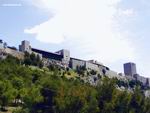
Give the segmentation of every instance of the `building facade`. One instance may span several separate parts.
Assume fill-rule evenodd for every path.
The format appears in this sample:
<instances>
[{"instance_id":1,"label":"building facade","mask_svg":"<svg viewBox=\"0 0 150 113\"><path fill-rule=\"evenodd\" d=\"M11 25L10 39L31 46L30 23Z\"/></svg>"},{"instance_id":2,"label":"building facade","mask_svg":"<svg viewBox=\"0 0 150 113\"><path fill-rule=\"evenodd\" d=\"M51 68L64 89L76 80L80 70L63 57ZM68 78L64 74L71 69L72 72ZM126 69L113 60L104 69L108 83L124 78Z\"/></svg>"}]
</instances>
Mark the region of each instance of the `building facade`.
<instances>
[{"instance_id":1,"label":"building facade","mask_svg":"<svg viewBox=\"0 0 150 113\"><path fill-rule=\"evenodd\" d=\"M124 74L127 76L131 76L132 77L136 74L137 74L136 68L136 64L134 63L128 62L130 63L125 63L124 66Z\"/></svg>"}]
</instances>

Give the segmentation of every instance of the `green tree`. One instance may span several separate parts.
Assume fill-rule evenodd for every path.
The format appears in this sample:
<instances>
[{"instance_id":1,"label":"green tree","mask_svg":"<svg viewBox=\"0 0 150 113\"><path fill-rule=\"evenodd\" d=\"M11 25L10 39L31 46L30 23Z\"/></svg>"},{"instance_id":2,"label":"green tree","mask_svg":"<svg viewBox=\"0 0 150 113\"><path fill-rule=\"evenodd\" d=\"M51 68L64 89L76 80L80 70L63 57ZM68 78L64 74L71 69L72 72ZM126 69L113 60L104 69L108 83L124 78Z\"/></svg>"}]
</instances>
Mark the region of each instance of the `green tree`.
<instances>
[{"instance_id":1,"label":"green tree","mask_svg":"<svg viewBox=\"0 0 150 113\"><path fill-rule=\"evenodd\" d=\"M106 77L102 80L102 83L98 86L97 91L98 89L98 99L100 111L102 113L107 113L112 112L113 108L113 106L111 102L113 97L113 94L116 92L115 81L116 83L115 79L112 79L112 80Z\"/></svg>"},{"instance_id":2,"label":"green tree","mask_svg":"<svg viewBox=\"0 0 150 113\"><path fill-rule=\"evenodd\" d=\"M142 113L143 111L144 100L144 96L140 89L140 87L136 87L132 95L131 101L130 104L130 109L132 109L136 112L134 113Z\"/></svg>"},{"instance_id":3,"label":"green tree","mask_svg":"<svg viewBox=\"0 0 150 113\"><path fill-rule=\"evenodd\" d=\"M40 91L40 87L38 86L34 86L36 85L33 86L30 88L25 89L24 92L23 98L24 106L24 107L29 109L30 113L38 113L38 107L36 105L44 100L43 99L43 98Z\"/></svg>"},{"instance_id":4,"label":"green tree","mask_svg":"<svg viewBox=\"0 0 150 113\"><path fill-rule=\"evenodd\" d=\"M14 92L13 88L10 82L8 81L0 81L0 100L1 110L5 111L7 106L8 106L9 103L13 101L14 95L13 96Z\"/></svg>"},{"instance_id":5,"label":"green tree","mask_svg":"<svg viewBox=\"0 0 150 113\"><path fill-rule=\"evenodd\" d=\"M14 77L12 80L12 84L15 89L16 93L15 94L15 99L14 101L16 106L17 105L20 104L17 102L22 101L21 98L20 92L23 87L24 87L24 83L23 79L22 79L18 77Z\"/></svg>"}]
</instances>

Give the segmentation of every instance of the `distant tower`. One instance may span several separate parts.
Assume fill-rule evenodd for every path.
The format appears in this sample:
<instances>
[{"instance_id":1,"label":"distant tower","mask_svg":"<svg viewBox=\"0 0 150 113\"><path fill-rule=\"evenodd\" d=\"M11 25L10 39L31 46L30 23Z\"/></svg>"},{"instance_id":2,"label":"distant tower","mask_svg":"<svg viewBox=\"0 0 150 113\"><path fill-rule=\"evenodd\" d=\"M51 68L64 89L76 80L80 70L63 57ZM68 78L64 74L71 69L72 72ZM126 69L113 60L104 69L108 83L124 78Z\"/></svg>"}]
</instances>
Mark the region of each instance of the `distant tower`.
<instances>
[{"instance_id":1,"label":"distant tower","mask_svg":"<svg viewBox=\"0 0 150 113\"><path fill-rule=\"evenodd\" d=\"M130 63L125 63L124 66L124 73L125 75L134 77L135 74L137 74L136 69L136 64L134 63L128 62Z\"/></svg>"},{"instance_id":2,"label":"distant tower","mask_svg":"<svg viewBox=\"0 0 150 113\"><path fill-rule=\"evenodd\" d=\"M20 46L19 44L19 51L23 52L27 52L31 53L31 49L30 42L25 40L23 41L22 42Z\"/></svg>"},{"instance_id":3,"label":"distant tower","mask_svg":"<svg viewBox=\"0 0 150 113\"><path fill-rule=\"evenodd\" d=\"M0 40L0 49L4 49L4 45L3 40Z\"/></svg>"},{"instance_id":4,"label":"distant tower","mask_svg":"<svg viewBox=\"0 0 150 113\"><path fill-rule=\"evenodd\" d=\"M4 49L7 48L7 43L6 42L2 42L4 41L0 39L0 49Z\"/></svg>"},{"instance_id":5,"label":"distant tower","mask_svg":"<svg viewBox=\"0 0 150 113\"><path fill-rule=\"evenodd\" d=\"M70 51L68 50L63 49L61 50L54 53L56 53L63 56L62 62L68 65L69 65L70 57Z\"/></svg>"}]
</instances>

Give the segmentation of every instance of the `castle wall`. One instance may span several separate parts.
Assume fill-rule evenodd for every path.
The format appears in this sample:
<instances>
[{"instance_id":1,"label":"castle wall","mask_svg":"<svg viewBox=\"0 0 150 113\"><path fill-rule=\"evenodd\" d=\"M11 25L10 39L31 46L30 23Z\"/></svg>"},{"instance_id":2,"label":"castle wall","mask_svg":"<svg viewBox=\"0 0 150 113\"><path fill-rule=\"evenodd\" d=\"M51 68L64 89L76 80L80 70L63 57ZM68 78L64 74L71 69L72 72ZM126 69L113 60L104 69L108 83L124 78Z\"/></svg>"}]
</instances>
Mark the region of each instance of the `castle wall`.
<instances>
[{"instance_id":1,"label":"castle wall","mask_svg":"<svg viewBox=\"0 0 150 113\"><path fill-rule=\"evenodd\" d=\"M86 69L90 70L94 70L98 72L99 73L101 73L102 72L99 66L95 64L88 62L86 62Z\"/></svg>"},{"instance_id":2,"label":"castle wall","mask_svg":"<svg viewBox=\"0 0 150 113\"><path fill-rule=\"evenodd\" d=\"M85 66L86 61L81 60L73 58L71 58L70 61L70 68L75 69L76 69L78 65L80 67L81 65L81 67L84 66Z\"/></svg>"},{"instance_id":3,"label":"castle wall","mask_svg":"<svg viewBox=\"0 0 150 113\"><path fill-rule=\"evenodd\" d=\"M110 78L116 78L121 79L122 77L121 76L117 74L117 72L110 70L108 71L106 71L106 76L108 76Z\"/></svg>"},{"instance_id":4,"label":"castle wall","mask_svg":"<svg viewBox=\"0 0 150 113\"><path fill-rule=\"evenodd\" d=\"M142 76L137 76L137 80L141 82L145 85L147 81L147 78L146 78Z\"/></svg>"}]
</instances>

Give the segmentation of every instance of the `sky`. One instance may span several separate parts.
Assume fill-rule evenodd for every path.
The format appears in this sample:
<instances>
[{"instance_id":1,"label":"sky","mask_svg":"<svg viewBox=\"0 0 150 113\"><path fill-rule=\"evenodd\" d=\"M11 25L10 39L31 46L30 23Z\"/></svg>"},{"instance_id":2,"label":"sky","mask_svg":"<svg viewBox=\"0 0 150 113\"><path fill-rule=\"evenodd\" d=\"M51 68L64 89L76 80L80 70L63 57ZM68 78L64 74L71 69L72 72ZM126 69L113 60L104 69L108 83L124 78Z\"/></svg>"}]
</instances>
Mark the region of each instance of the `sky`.
<instances>
[{"instance_id":1,"label":"sky","mask_svg":"<svg viewBox=\"0 0 150 113\"><path fill-rule=\"evenodd\" d=\"M130 62L135 62L137 66L137 72L143 76L150 77L150 70L149 72L150 64L150 54L149 50L150 46L149 42L150 42L149 34L150 24L149 22L150 18L150 0L0 0L0 38L7 42L11 46L18 46L22 40L27 40L31 42L32 47L49 51L54 52L63 48L70 50L72 57L88 60L93 59L103 63L105 65L109 66L113 70L117 72L123 72L123 63Z\"/></svg>"}]
</instances>

